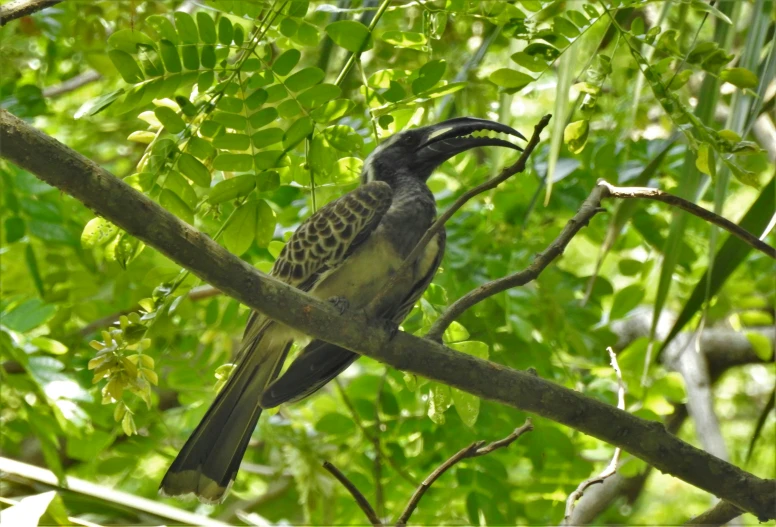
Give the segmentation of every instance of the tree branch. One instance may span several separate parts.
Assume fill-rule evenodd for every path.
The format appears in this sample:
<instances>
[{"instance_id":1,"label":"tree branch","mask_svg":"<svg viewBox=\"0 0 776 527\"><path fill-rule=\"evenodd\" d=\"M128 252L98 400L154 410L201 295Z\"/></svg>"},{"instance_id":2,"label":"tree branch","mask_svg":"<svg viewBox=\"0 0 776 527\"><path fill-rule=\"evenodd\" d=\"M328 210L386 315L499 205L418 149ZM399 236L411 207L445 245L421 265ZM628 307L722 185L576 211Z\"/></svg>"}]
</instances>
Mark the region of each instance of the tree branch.
<instances>
[{"instance_id":1,"label":"tree branch","mask_svg":"<svg viewBox=\"0 0 776 527\"><path fill-rule=\"evenodd\" d=\"M600 207L602 200L611 197L623 199L646 199L660 201L682 209L696 216L722 228L751 246L776 260L776 249L760 240L754 235L728 220L691 202L657 189L642 187L616 187L600 178L597 184L574 217L570 219L556 239L524 270L505 277L488 282L471 291L450 305L434 323L425 337L440 342L444 332L451 323L472 306L494 295L517 286L521 286L536 279L551 262L562 254L566 247L582 227L586 226L595 214L606 210Z\"/></svg>"},{"instance_id":2,"label":"tree branch","mask_svg":"<svg viewBox=\"0 0 776 527\"><path fill-rule=\"evenodd\" d=\"M366 498L350 480L338 469L334 465L327 461L325 461L322 466L333 475L350 493L356 502L365 514L373 526L379 527L383 524Z\"/></svg>"},{"instance_id":3,"label":"tree branch","mask_svg":"<svg viewBox=\"0 0 776 527\"><path fill-rule=\"evenodd\" d=\"M56 85L50 86L43 89L43 96L47 98L54 98L76 90L86 85L99 80L103 77L101 74L95 70L88 70Z\"/></svg>"},{"instance_id":4,"label":"tree branch","mask_svg":"<svg viewBox=\"0 0 776 527\"><path fill-rule=\"evenodd\" d=\"M452 456L429 475L414 492L396 524L398 526L404 526L418 505L422 497L435 481L456 464L464 459L486 455L500 448L508 447L522 435L527 432L533 430L533 426L531 420L527 419L523 425L515 430L508 436L500 440L484 445L485 441L478 441L461 450Z\"/></svg>"},{"instance_id":5,"label":"tree branch","mask_svg":"<svg viewBox=\"0 0 776 527\"><path fill-rule=\"evenodd\" d=\"M715 506L685 523L687 525L721 526L740 516L743 512L738 508L724 501L720 501Z\"/></svg>"},{"instance_id":6,"label":"tree branch","mask_svg":"<svg viewBox=\"0 0 776 527\"><path fill-rule=\"evenodd\" d=\"M593 485L602 483L608 478L615 474L622 449L616 448L609 464L601 473L580 483L576 490L570 494L567 498L563 525L572 525L571 517L574 510L576 501L580 499L584 494L585 490ZM625 385L622 378L622 374L615 354L610 346L607 350L609 354L612 368L615 372L618 383L618 403L617 407L623 411L625 408Z\"/></svg>"},{"instance_id":7,"label":"tree branch","mask_svg":"<svg viewBox=\"0 0 776 527\"><path fill-rule=\"evenodd\" d=\"M479 397L499 402L561 423L623 449L661 470L732 503L764 520L776 517L772 499L776 489L776 480L764 480L717 458L671 435L660 423L644 420L607 404L533 375L452 350L432 341L389 329L356 311L342 316L334 306L260 272L93 162L5 111L0 109L0 155L48 183L71 195L99 214L238 301L296 330L411 373L458 388Z\"/></svg>"},{"instance_id":8,"label":"tree branch","mask_svg":"<svg viewBox=\"0 0 776 527\"><path fill-rule=\"evenodd\" d=\"M0 28L9 22L16 19L33 14L46 8L50 7L59 3L64 0L13 0L0 7Z\"/></svg>"},{"instance_id":9,"label":"tree branch","mask_svg":"<svg viewBox=\"0 0 776 527\"><path fill-rule=\"evenodd\" d=\"M760 240L758 237L723 217L698 205L687 200L657 189L645 187L616 187L603 180L598 180L598 186L604 186L609 194L602 196L624 199L645 199L659 201L681 209L723 229L740 239L755 249L762 252L771 258L776 259L776 249Z\"/></svg>"}]
</instances>

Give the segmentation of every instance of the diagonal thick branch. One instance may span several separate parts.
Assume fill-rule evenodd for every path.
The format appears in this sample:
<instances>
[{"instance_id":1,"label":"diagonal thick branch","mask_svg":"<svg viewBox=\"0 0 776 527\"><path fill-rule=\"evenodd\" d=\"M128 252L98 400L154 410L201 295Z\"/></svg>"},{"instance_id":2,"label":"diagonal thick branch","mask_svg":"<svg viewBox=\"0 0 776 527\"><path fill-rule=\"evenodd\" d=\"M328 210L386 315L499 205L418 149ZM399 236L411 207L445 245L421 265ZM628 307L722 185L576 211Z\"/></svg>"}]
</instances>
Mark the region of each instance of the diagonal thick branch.
<instances>
[{"instance_id":1,"label":"diagonal thick branch","mask_svg":"<svg viewBox=\"0 0 776 527\"><path fill-rule=\"evenodd\" d=\"M535 376L452 350L432 341L400 332L393 334L384 324L354 312L344 317L329 303L317 299L260 272L93 162L5 111L0 109L0 155L66 193L230 296L266 315L304 333L367 356L396 368L447 384L483 398L499 402L564 424L627 451L659 469L715 495L764 520L776 518L772 497L776 492L776 480L762 479L686 443L669 433L660 423L644 420L607 404Z\"/></svg>"}]
</instances>

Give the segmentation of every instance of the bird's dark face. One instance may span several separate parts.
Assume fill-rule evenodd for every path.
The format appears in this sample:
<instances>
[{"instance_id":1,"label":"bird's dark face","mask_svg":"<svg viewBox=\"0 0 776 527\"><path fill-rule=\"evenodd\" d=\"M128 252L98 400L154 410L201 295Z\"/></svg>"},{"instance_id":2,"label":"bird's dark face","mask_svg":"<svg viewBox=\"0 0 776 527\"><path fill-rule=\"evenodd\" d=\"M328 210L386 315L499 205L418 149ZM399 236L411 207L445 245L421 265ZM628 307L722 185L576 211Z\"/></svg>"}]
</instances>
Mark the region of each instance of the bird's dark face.
<instances>
[{"instance_id":1,"label":"bird's dark face","mask_svg":"<svg viewBox=\"0 0 776 527\"><path fill-rule=\"evenodd\" d=\"M362 177L363 182L378 180L389 182L400 174L407 175L426 181L433 171L447 160L458 154L473 148L483 146L500 146L522 151L520 147L503 139L485 136L485 132L491 131L505 134L525 140L522 134L510 127L497 122L475 118L463 117L448 120L438 124L404 131L394 135L377 147L369 156L365 162Z\"/></svg>"}]
</instances>

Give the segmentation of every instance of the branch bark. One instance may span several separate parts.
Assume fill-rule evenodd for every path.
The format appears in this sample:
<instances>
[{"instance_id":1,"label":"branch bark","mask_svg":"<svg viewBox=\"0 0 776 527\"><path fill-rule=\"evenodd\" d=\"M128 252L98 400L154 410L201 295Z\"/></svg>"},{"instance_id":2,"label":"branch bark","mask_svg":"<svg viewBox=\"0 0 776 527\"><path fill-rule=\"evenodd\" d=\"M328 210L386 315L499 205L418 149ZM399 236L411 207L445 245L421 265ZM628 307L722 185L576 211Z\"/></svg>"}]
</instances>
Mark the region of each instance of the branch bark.
<instances>
[{"instance_id":1,"label":"branch bark","mask_svg":"<svg viewBox=\"0 0 776 527\"><path fill-rule=\"evenodd\" d=\"M50 7L59 3L64 0L15 0L0 6L0 28L9 22L16 19L33 14L46 8Z\"/></svg>"},{"instance_id":2,"label":"branch bark","mask_svg":"<svg viewBox=\"0 0 776 527\"><path fill-rule=\"evenodd\" d=\"M599 401L535 376L452 350L430 340L418 338L400 331L394 334L383 322L371 320L359 313L340 314L330 303L319 300L260 272L91 161L5 111L0 109L0 155L68 194L220 290L248 306L299 331L403 370L461 389L469 393L551 419L621 448L661 470L715 495L764 520L776 517L776 510L772 498L776 490L776 481L759 478L690 445L667 432L660 423L647 421Z\"/></svg>"}]
</instances>

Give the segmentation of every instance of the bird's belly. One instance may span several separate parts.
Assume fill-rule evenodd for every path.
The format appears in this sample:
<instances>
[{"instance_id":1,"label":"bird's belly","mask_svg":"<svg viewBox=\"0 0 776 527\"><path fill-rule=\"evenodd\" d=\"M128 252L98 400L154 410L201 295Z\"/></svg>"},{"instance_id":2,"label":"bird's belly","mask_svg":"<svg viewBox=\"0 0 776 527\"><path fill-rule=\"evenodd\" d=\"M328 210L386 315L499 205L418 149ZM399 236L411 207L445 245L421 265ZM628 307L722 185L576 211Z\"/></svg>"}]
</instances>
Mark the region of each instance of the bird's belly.
<instances>
[{"instance_id":1,"label":"bird's belly","mask_svg":"<svg viewBox=\"0 0 776 527\"><path fill-rule=\"evenodd\" d=\"M324 300L333 297L343 297L348 300L351 308L363 308L381 291L403 262L403 258L385 238L379 235L379 231L371 237L339 266L324 276L310 292L314 296ZM436 237L427 246L415 266L398 281L391 289L389 305L400 303L404 300L414 284L430 271L439 248Z\"/></svg>"}]
</instances>

